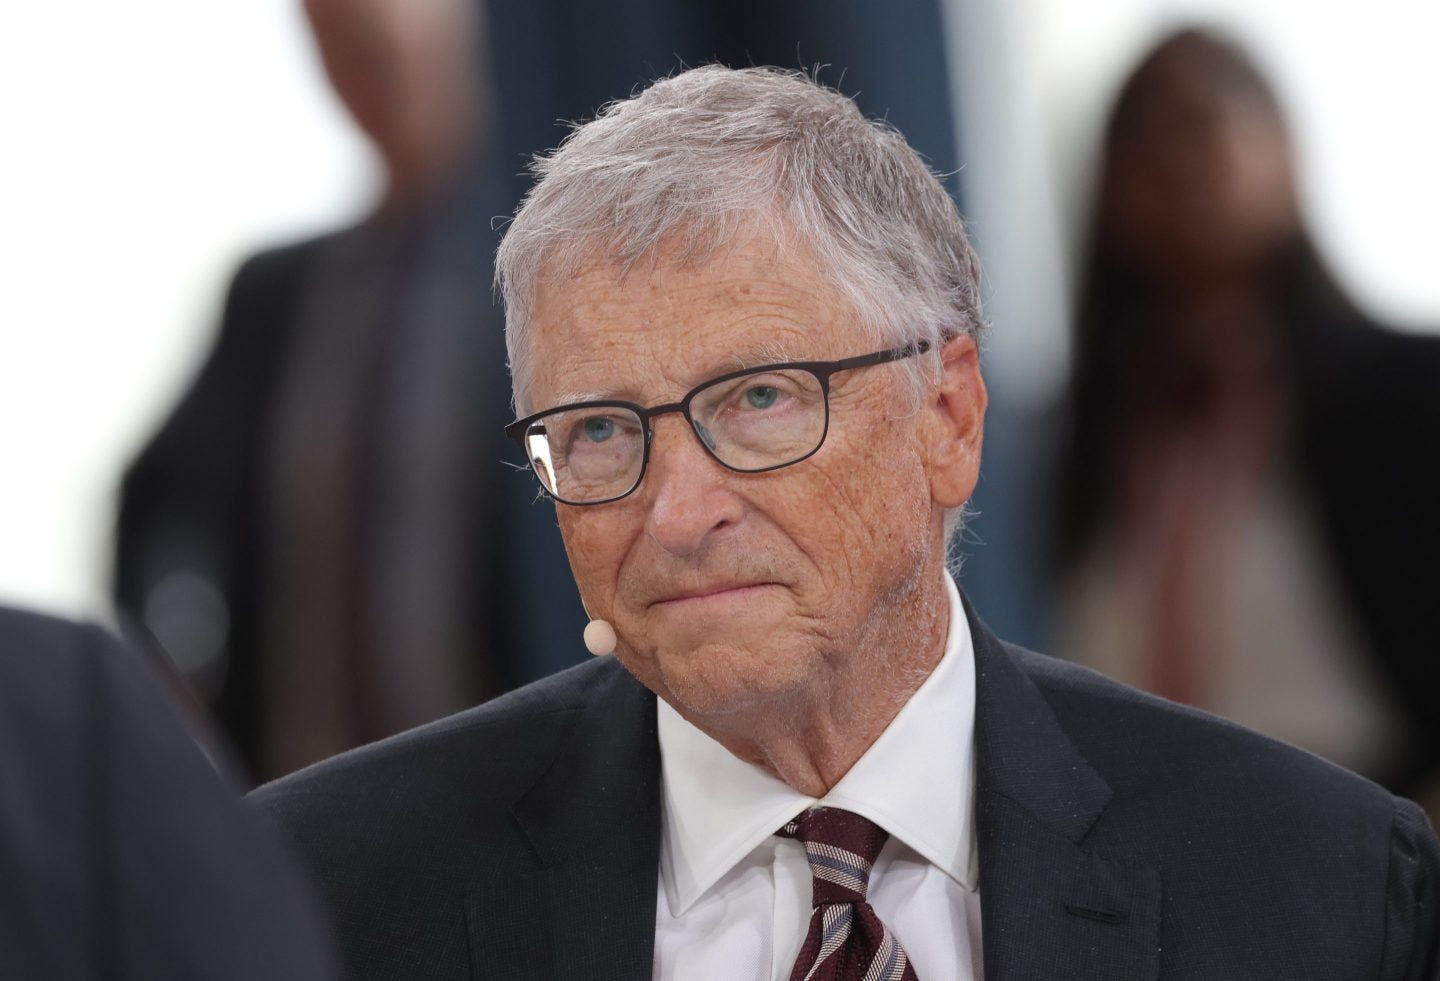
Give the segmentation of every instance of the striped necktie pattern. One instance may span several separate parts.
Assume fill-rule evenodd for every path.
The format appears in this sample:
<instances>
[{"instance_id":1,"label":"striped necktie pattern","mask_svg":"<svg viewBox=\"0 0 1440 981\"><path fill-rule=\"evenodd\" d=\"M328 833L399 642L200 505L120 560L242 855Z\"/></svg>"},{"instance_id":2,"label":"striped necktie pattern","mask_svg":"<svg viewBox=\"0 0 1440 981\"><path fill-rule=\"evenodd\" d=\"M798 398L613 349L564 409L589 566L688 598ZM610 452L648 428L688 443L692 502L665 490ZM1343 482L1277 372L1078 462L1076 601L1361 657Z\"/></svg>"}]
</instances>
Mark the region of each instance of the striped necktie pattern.
<instances>
[{"instance_id":1,"label":"striped necktie pattern","mask_svg":"<svg viewBox=\"0 0 1440 981\"><path fill-rule=\"evenodd\" d=\"M819 807L807 810L778 831L780 836L798 839L804 844L812 874L812 915L805 940L791 974L791 981L916 981L916 974L897 938L885 927L866 898L871 868L889 834L864 817L842 809Z\"/></svg>"}]
</instances>

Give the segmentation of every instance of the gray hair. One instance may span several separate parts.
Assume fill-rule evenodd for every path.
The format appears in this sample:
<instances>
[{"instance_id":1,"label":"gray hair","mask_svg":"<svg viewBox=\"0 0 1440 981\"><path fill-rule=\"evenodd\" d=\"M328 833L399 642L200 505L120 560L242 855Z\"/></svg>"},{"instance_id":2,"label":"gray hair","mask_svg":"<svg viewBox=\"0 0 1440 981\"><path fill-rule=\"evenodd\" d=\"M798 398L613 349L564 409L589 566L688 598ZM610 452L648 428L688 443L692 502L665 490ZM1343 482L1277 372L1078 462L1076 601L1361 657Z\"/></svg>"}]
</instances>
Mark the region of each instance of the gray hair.
<instances>
[{"instance_id":1,"label":"gray hair","mask_svg":"<svg viewBox=\"0 0 1440 981\"><path fill-rule=\"evenodd\" d=\"M706 65L657 82L629 99L609 104L593 120L577 126L554 152L537 157L531 169L538 179L507 230L497 255L496 285L504 300L508 352L518 410L526 413L533 372L529 340L535 294L542 279L565 279L599 259L628 270L637 260L665 255L683 262L702 262L752 230L769 231L779 245L803 243L879 347L928 339L936 352L946 338L982 332L979 265L958 211L936 175L891 125L865 118L852 100L796 71ZM918 395L926 368L938 373L938 354L906 361Z\"/></svg>"}]
</instances>

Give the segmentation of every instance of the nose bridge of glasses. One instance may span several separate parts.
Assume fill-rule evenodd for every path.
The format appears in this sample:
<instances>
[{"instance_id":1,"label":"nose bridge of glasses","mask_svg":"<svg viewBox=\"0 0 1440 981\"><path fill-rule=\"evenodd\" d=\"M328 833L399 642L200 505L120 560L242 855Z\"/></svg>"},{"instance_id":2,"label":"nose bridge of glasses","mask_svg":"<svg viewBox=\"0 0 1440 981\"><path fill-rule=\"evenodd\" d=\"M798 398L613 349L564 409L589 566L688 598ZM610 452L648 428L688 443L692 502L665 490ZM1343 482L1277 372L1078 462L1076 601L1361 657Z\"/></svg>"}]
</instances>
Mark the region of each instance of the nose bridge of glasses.
<instances>
[{"instance_id":1,"label":"nose bridge of glasses","mask_svg":"<svg viewBox=\"0 0 1440 981\"><path fill-rule=\"evenodd\" d=\"M679 422L705 445L706 449L713 452L715 445L714 438L704 424L691 413L691 396L685 400L653 406L644 411L646 437L648 441L653 442L657 419L662 416L673 414L681 417Z\"/></svg>"}]
</instances>

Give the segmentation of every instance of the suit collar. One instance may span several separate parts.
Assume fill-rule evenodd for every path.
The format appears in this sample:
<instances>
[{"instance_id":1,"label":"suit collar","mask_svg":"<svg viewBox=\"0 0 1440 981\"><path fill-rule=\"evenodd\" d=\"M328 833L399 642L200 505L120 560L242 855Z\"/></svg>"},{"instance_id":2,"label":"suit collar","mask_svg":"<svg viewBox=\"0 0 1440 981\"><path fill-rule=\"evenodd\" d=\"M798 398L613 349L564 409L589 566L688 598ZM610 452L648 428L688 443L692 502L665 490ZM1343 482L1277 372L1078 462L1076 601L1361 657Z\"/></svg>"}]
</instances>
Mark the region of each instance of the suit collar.
<instances>
[{"instance_id":1,"label":"suit collar","mask_svg":"<svg viewBox=\"0 0 1440 981\"><path fill-rule=\"evenodd\" d=\"M1075 746L1043 694L1001 642L978 619L967 601L966 607L975 640L977 678L976 747L977 762L976 809L985 972L988 980L1063 976L1069 978L1155 977L1158 972L1161 883L1155 870L1091 852L1083 843L1091 829L1102 819L1113 792Z\"/></svg>"},{"instance_id":2,"label":"suit collar","mask_svg":"<svg viewBox=\"0 0 1440 981\"><path fill-rule=\"evenodd\" d=\"M498 883L493 870L475 870L476 888L466 897L474 975L489 978L581 977L627 979L651 975L660 833L659 764L654 698L611 658L590 671L590 685L575 710L570 732L537 782L514 803L510 814L532 853L533 864Z\"/></svg>"}]
</instances>

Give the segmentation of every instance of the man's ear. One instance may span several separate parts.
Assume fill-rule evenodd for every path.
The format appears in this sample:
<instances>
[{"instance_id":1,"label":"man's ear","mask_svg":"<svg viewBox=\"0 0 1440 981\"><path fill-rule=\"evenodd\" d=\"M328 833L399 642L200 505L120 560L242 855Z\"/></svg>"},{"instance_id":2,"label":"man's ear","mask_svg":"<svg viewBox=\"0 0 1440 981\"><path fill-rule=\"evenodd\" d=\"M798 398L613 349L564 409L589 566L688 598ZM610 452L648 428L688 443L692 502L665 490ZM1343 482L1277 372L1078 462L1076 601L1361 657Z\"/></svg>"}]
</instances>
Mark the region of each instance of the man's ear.
<instances>
[{"instance_id":1,"label":"man's ear","mask_svg":"<svg viewBox=\"0 0 1440 981\"><path fill-rule=\"evenodd\" d=\"M929 391L927 408L933 420L929 441L927 465L933 502L944 508L958 507L969 501L977 483L982 449L984 416L988 401L987 391L980 373L978 349L974 337L962 335L945 343L941 350L942 372L938 388Z\"/></svg>"}]
</instances>

